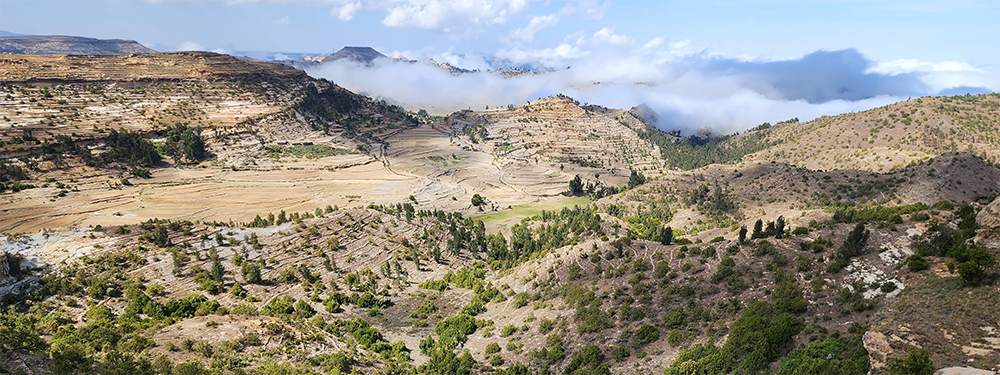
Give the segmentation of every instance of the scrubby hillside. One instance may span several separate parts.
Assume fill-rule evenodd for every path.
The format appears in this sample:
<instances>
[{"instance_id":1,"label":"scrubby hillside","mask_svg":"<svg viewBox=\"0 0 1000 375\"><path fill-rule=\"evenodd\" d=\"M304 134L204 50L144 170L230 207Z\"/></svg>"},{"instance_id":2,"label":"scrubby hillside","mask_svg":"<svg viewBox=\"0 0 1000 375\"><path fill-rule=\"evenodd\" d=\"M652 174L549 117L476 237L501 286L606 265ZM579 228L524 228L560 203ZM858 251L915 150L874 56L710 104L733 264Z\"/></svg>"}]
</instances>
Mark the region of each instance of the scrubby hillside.
<instances>
[{"instance_id":1,"label":"scrubby hillside","mask_svg":"<svg viewBox=\"0 0 1000 375\"><path fill-rule=\"evenodd\" d=\"M741 134L717 136L696 135L681 137L661 132L650 126L639 135L658 145L669 166L686 170L695 169L716 163L729 164L744 162L780 162L818 170L852 169L885 172L949 152L966 152L994 164L1000 161L1000 94L990 94L947 97L927 97L909 100L861 112L822 117L806 122L799 122L798 118L778 122L774 124L764 123Z\"/></svg>"},{"instance_id":2,"label":"scrubby hillside","mask_svg":"<svg viewBox=\"0 0 1000 375\"><path fill-rule=\"evenodd\" d=\"M10 370L127 366L178 371L285 371L415 373L483 373L506 368L513 373L683 373L696 372L862 373L872 365L878 372L912 346L931 348L931 358L940 366L973 357L975 367L997 366L994 354L996 251L966 242L976 234L976 208L944 202L931 205L843 208L807 223L764 219L742 235L684 234L667 230L650 215L623 216L624 210L598 205L548 212L515 226L509 236L487 232L481 222L444 212L416 210L410 203L345 210L329 207L303 212L276 212L243 224L157 220L132 225L5 239L2 245L50 266L43 270L8 272L5 285L36 283L35 293L8 296L5 301L23 314L4 314ZM964 312L959 321L938 326L927 323L956 311ZM939 295L932 309L922 307L934 295ZM20 259L7 257L10 267Z\"/></svg>"},{"instance_id":3,"label":"scrubby hillside","mask_svg":"<svg viewBox=\"0 0 1000 375\"><path fill-rule=\"evenodd\" d=\"M999 365L996 223L1000 173L995 165L996 95L921 99L874 110L800 123L792 120L727 137L681 137L648 127L641 112L583 106L562 95L519 105L433 118L367 99L283 65L247 62L209 52L110 56L2 56L0 172L0 296L0 373L257 374L757 374L854 374L961 365L993 370Z\"/></svg>"},{"instance_id":4,"label":"scrubby hillside","mask_svg":"<svg viewBox=\"0 0 1000 375\"><path fill-rule=\"evenodd\" d=\"M787 123L775 125L770 131L768 139L781 144L758 153L749 160L779 161L815 169L859 169L884 172L948 152L967 152L995 164L1000 160L1000 94L993 94L918 98L866 111L821 118L805 123Z\"/></svg>"}]
</instances>

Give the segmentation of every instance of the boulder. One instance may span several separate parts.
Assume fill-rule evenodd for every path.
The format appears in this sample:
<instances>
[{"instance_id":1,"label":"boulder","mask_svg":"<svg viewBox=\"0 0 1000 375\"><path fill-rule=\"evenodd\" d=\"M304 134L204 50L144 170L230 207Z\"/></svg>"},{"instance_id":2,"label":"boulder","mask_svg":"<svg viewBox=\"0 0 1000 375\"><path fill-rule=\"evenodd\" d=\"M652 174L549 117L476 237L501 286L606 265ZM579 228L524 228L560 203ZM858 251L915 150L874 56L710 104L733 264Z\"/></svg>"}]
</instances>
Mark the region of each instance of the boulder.
<instances>
[{"instance_id":1,"label":"boulder","mask_svg":"<svg viewBox=\"0 0 1000 375\"><path fill-rule=\"evenodd\" d=\"M985 370L973 368L963 367L952 367L948 368L943 368L936 371L933 375L994 375L997 373L995 371Z\"/></svg>"},{"instance_id":2,"label":"boulder","mask_svg":"<svg viewBox=\"0 0 1000 375\"><path fill-rule=\"evenodd\" d=\"M977 215L976 220L980 229L977 236L976 241L983 245L996 248L1000 246L1000 196L988 205Z\"/></svg>"}]
</instances>

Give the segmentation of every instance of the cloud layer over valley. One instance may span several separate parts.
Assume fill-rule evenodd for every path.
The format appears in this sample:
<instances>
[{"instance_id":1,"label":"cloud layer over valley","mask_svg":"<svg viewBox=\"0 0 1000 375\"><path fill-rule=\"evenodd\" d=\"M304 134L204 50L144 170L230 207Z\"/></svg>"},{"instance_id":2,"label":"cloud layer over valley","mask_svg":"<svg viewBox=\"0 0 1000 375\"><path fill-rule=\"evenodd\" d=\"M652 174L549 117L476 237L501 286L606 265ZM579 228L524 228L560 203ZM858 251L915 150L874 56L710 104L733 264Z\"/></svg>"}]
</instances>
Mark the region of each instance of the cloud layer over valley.
<instances>
[{"instance_id":1,"label":"cloud layer over valley","mask_svg":"<svg viewBox=\"0 0 1000 375\"><path fill-rule=\"evenodd\" d=\"M668 42L662 37L641 45L625 35L617 35L613 28L605 28L589 37L578 35L550 49L505 49L490 58L475 54L459 55L447 52L421 51L391 51L390 56L400 55L421 60L431 58L481 72L456 75L423 62L413 64L386 59L378 60L370 67L343 60L324 64L308 71L312 75L329 79L346 88L401 105L411 110L424 109L437 113L520 104L543 97L563 93L585 103L625 109L644 103L660 114L659 128L690 133L706 127L721 133L741 131L764 122L774 122L796 117L802 120L871 108L922 95L978 93L1000 90L997 71L948 62L935 64L916 61L898 61L878 65L854 49L814 52L797 58L767 61L729 57L694 48L689 41ZM504 78L485 71L507 66L528 66L547 73Z\"/></svg>"}]
</instances>

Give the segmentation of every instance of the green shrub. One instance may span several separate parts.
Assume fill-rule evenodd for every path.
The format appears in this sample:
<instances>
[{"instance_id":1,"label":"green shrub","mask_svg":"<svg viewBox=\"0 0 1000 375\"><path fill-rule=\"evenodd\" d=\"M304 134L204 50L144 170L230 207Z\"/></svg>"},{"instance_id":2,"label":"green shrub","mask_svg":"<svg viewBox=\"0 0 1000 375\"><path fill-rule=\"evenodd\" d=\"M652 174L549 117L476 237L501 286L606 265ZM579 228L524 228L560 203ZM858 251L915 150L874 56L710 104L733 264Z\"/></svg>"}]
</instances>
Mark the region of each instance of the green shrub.
<instances>
[{"instance_id":1,"label":"green shrub","mask_svg":"<svg viewBox=\"0 0 1000 375\"><path fill-rule=\"evenodd\" d=\"M580 334L589 333L595 333L614 326L608 314L596 306L586 308L578 308L574 316L577 323L578 330Z\"/></svg>"},{"instance_id":2,"label":"green shrub","mask_svg":"<svg viewBox=\"0 0 1000 375\"><path fill-rule=\"evenodd\" d=\"M295 308L296 300L288 295L280 297L276 297L271 300L261 308L260 313L266 315L274 317L285 317L294 313L295 313Z\"/></svg>"},{"instance_id":3,"label":"green shrub","mask_svg":"<svg viewBox=\"0 0 1000 375\"><path fill-rule=\"evenodd\" d=\"M884 293L890 293L896 290L897 288L897 284L891 281L887 281L880 286L880 290Z\"/></svg>"},{"instance_id":4,"label":"green shrub","mask_svg":"<svg viewBox=\"0 0 1000 375\"><path fill-rule=\"evenodd\" d=\"M781 361L777 375L830 375L853 374L866 374L869 370L869 356L863 345L861 335L853 335L849 337L841 337L837 336L800 345L791 352Z\"/></svg>"},{"instance_id":5,"label":"green shrub","mask_svg":"<svg viewBox=\"0 0 1000 375\"><path fill-rule=\"evenodd\" d=\"M764 256L768 255L772 253L776 250L773 244L766 240L761 240L756 243L754 254L756 256Z\"/></svg>"},{"instance_id":6,"label":"green shrub","mask_svg":"<svg viewBox=\"0 0 1000 375\"><path fill-rule=\"evenodd\" d=\"M891 373L895 375L930 375L934 373L934 366L930 351L926 349L921 349L911 348L908 353L907 357L903 358L895 358L890 360L889 367Z\"/></svg>"},{"instance_id":7,"label":"green shrub","mask_svg":"<svg viewBox=\"0 0 1000 375\"><path fill-rule=\"evenodd\" d=\"M500 336L503 337L508 337L512 335L517 332L517 327L513 325L506 325L501 331Z\"/></svg>"},{"instance_id":8,"label":"green shrub","mask_svg":"<svg viewBox=\"0 0 1000 375\"><path fill-rule=\"evenodd\" d=\"M491 342L491 343L487 345L484 351L484 355L489 355L500 352L501 350L499 344L495 342Z\"/></svg>"},{"instance_id":9,"label":"green shrub","mask_svg":"<svg viewBox=\"0 0 1000 375\"><path fill-rule=\"evenodd\" d=\"M635 337L639 346L643 346L654 342L659 339L659 331L654 325L645 324L636 331Z\"/></svg>"},{"instance_id":10,"label":"green shrub","mask_svg":"<svg viewBox=\"0 0 1000 375\"><path fill-rule=\"evenodd\" d=\"M611 349L609 355L617 362L622 362L626 360L631 355L628 349L623 347L617 346Z\"/></svg>"},{"instance_id":11,"label":"green shrub","mask_svg":"<svg viewBox=\"0 0 1000 375\"><path fill-rule=\"evenodd\" d=\"M673 347L676 347L682 344L685 340L685 336L686 336L684 332L680 330L673 330L668 336L668 344Z\"/></svg>"},{"instance_id":12,"label":"green shrub","mask_svg":"<svg viewBox=\"0 0 1000 375\"><path fill-rule=\"evenodd\" d=\"M911 272L918 272L929 269L929 263L919 254L914 254L908 257L906 262L907 266Z\"/></svg>"},{"instance_id":13,"label":"green shrub","mask_svg":"<svg viewBox=\"0 0 1000 375\"><path fill-rule=\"evenodd\" d=\"M298 277L294 274L296 273L291 269L282 269L279 273L277 280L281 283L294 283L298 281Z\"/></svg>"},{"instance_id":14,"label":"green shrub","mask_svg":"<svg viewBox=\"0 0 1000 375\"><path fill-rule=\"evenodd\" d=\"M316 313L315 309L311 308L313 307L304 301L300 300L295 304L295 313L302 317L307 318L313 317Z\"/></svg>"}]
</instances>

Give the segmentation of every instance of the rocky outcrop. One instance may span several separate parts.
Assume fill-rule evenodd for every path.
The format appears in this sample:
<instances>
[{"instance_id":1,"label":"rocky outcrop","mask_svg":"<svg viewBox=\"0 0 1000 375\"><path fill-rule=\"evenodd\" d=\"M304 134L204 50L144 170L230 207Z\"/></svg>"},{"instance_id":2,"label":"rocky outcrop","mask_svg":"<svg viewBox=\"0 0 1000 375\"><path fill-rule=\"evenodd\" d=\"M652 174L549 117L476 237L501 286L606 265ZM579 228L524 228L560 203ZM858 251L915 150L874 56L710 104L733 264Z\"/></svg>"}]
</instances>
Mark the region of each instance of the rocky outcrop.
<instances>
[{"instance_id":1,"label":"rocky outcrop","mask_svg":"<svg viewBox=\"0 0 1000 375\"><path fill-rule=\"evenodd\" d=\"M641 120L648 125L655 126L659 121L657 113L652 109L645 104L641 104L634 107L629 110L632 115Z\"/></svg>"},{"instance_id":2,"label":"rocky outcrop","mask_svg":"<svg viewBox=\"0 0 1000 375\"><path fill-rule=\"evenodd\" d=\"M997 373L995 371L964 367L952 367L948 368L943 368L936 371L933 375L993 375Z\"/></svg>"},{"instance_id":3,"label":"rocky outcrop","mask_svg":"<svg viewBox=\"0 0 1000 375\"><path fill-rule=\"evenodd\" d=\"M0 37L0 53L15 54L46 55L91 54L119 54L142 53L152 53L156 52L132 40L101 39L67 36L20 36L16 37Z\"/></svg>"},{"instance_id":4,"label":"rocky outcrop","mask_svg":"<svg viewBox=\"0 0 1000 375\"><path fill-rule=\"evenodd\" d=\"M432 58L431 58L426 61L430 64L447 71L453 75L461 75L461 74L477 72L477 70L470 70L461 68L454 66L447 62L438 62Z\"/></svg>"},{"instance_id":5,"label":"rocky outcrop","mask_svg":"<svg viewBox=\"0 0 1000 375\"><path fill-rule=\"evenodd\" d=\"M1000 247L1000 197L999 197L984 208L977 216L976 220L980 229L977 236L976 241L986 246L997 248Z\"/></svg>"},{"instance_id":6,"label":"rocky outcrop","mask_svg":"<svg viewBox=\"0 0 1000 375\"><path fill-rule=\"evenodd\" d=\"M877 373L883 373L887 369L888 361L893 351L885 335L879 332L872 330L868 330L863 337L863 346L869 353L871 368L870 374Z\"/></svg>"},{"instance_id":7,"label":"rocky outcrop","mask_svg":"<svg viewBox=\"0 0 1000 375\"><path fill-rule=\"evenodd\" d=\"M21 269L24 261L24 256L18 253L0 252L0 298L8 294L19 294L27 290L35 289L39 286L37 277L30 274L30 271L25 272Z\"/></svg>"}]
</instances>

